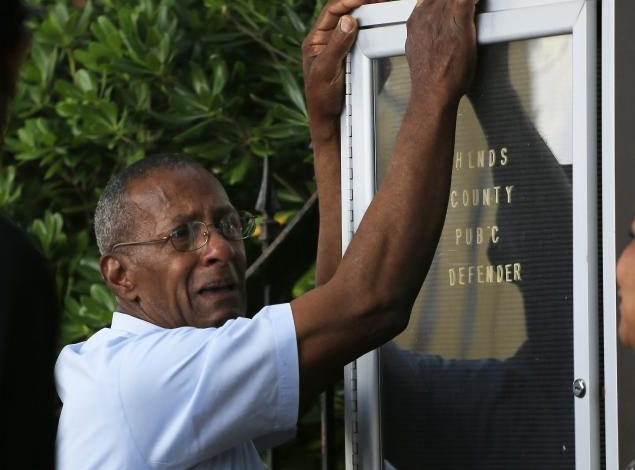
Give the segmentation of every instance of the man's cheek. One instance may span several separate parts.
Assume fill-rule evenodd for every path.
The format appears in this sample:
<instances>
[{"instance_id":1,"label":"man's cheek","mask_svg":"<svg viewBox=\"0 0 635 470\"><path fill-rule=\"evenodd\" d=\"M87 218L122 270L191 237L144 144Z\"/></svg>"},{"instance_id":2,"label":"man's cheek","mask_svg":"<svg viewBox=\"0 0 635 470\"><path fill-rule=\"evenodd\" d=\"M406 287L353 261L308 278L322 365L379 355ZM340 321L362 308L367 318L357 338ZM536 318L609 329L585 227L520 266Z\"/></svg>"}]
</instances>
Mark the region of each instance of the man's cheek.
<instances>
[{"instance_id":1,"label":"man's cheek","mask_svg":"<svg viewBox=\"0 0 635 470\"><path fill-rule=\"evenodd\" d=\"M628 318L622 315L619 326L618 335L623 344L635 350L635 329L631 323L630 323Z\"/></svg>"}]
</instances>

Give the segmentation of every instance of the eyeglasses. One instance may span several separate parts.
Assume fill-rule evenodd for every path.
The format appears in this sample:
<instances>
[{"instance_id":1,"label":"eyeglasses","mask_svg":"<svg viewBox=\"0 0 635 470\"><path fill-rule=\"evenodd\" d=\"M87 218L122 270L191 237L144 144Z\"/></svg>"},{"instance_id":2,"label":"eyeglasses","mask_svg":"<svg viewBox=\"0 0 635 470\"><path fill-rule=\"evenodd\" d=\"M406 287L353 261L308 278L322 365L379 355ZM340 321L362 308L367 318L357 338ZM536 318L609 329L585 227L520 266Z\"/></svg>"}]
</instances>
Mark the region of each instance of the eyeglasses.
<instances>
[{"instance_id":1,"label":"eyeglasses","mask_svg":"<svg viewBox=\"0 0 635 470\"><path fill-rule=\"evenodd\" d=\"M209 224L199 221L191 221L179 227L166 236L150 240L118 243L112 246L111 252L122 246L142 245L159 243L167 241L169 239L172 245L177 251L184 252L188 252L197 250L207 244L210 236L210 227L228 240L235 241L246 239L255 232L255 218L252 214L242 211L240 212L231 212L226 214L216 222Z\"/></svg>"}]
</instances>

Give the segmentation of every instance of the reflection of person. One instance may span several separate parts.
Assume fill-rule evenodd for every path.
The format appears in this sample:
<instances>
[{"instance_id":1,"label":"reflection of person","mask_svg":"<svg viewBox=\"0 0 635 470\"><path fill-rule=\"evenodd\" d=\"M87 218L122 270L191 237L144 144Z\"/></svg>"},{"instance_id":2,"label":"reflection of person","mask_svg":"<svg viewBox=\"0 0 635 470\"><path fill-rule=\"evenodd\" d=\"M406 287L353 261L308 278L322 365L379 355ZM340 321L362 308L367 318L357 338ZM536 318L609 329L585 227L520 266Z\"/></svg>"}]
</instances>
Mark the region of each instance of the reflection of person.
<instances>
[{"instance_id":1,"label":"reflection of person","mask_svg":"<svg viewBox=\"0 0 635 470\"><path fill-rule=\"evenodd\" d=\"M24 232L4 216L0 215L0 399L2 409L0 413L0 459L6 468L33 468L42 469L53 468L54 457L55 415L55 396L52 371L54 358L56 313L57 303L54 285L45 259L32 245ZM4 130L7 119L7 106L14 92L19 66L28 46L28 33L22 28L26 13L18 0L4 0L0 5L0 133Z\"/></svg>"},{"instance_id":2,"label":"reflection of person","mask_svg":"<svg viewBox=\"0 0 635 470\"><path fill-rule=\"evenodd\" d=\"M381 350L382 430L383 457L398 469L518 468L523 469L550 468L572 468L574 461L573 399L571 394L572 366L572 228L571 185L567 173L569 169L561 167L523 110L521 103L509 80L506 44L481 49L476 79L468 94L492 149L506 147L513 163L505 167L495 167L492 172L495 185L513 184L517 197L513 205L500 205L497 214L497 224L502 232L499 243L490 245L488 256L492 264L504 264L514 260L523 265L523 279L517 285L523 296L527 340L509 360L450 360L437 356L415 354L391 344Z\"/></svg>"},{"instance_id":3,"label":"reflection of person","mask_svg":"<svg viewBox=\"0 0 635 470\"><path fill-rule=\"evenodd\" d=\"M299 410L339 375L344 364L402 331L423 278L433 256L445 212L450 179L453 135L458 102L471 80L475 55L474 0L424 1L413 14L409 50L413 78L418 83L395 150L385 189L379 192L348 251L328 282L289 304L266 307L252 319L245 319L245 255L242 239L251 232L234 209L219 181L198 165L181 157L165 156L140 161L110 181L99 204L95 218L103 277L118 299L112 327L102 330L85 342L63 349L55 369L63 405L58 441L59 468L262 468L251 441L294 427ZM346 14L364 0L337 0L328 4L304 45L306 90L320 191L338 180L339 130L334 120L341 107L343 92L343 59L355 36L356 23ZM320 231L329 230L333 215L324 213ZM422 200L428 201L425 215L418 211ZM330 265L319 264L320 277ZM379 273L371 271L379 263L385 268Z\"/></svg>"},{"instance_id":4,"label":"reflection of person","mask_svg":"<svg viewBox=\"0 0 635 470\"><path fill-rule=\"evenodd\" d=\"M385 456L400 469L419 468L423 461L431 468L493 468L548 469L573 468L574 454L573 398L570 390L573 372L572 247L571 181L524 112L520 100L509 81L507 43L482 48L477 76L469 95L491 149L506 147L513 162L505 167L495 166L492 171L495 185L513 184L516 197L514 204L498 206L497 224L502 234L498 244L490 244L488 256L492 264L504 264L512 259L523 266L522 282L516 283L523 297L527 339L512 358L505 360L449 360L436 356L420 356L390 347L383 351L384 364L381 387L386 391L383 403L385 422Z\"/></svg>"},{"instance_id":5,"label":"reflection of person","mask_svg":"<svg viewBox=\"0 0 635 470\"><path fill-rule=\"evenodd\" d=\"M619 287L619 295L621 299L620 306L620 311L621 315L619 327L619 336L622 342L630 348L635 349L635 235L635 218L631 225L630 235L632 239L622 252L618 261L617 268L617 280Z\"/></svg>"}]
</instances>

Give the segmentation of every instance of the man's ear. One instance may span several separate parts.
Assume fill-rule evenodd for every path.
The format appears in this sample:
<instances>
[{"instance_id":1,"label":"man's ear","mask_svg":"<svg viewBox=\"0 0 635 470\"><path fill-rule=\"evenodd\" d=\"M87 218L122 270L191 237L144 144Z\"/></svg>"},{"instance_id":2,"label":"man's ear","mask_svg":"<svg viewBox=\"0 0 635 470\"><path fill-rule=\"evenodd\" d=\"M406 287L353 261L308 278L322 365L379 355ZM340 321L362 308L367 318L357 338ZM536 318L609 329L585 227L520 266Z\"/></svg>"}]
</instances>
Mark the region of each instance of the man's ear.
<instances>
[{"instance_id":1,"label":"man's ear","mask_svg":"<svg viewBox=\"0 0 635 470\"><path fill-rule=\"evenodd\" d=\"M131 277L130 272L127 268L127 263L120 257L113 255L103 255L100 260L100 268L103 279L112 290L118 298L133 301L137 298L136 285Z\"/></svg>"}]
</instances>

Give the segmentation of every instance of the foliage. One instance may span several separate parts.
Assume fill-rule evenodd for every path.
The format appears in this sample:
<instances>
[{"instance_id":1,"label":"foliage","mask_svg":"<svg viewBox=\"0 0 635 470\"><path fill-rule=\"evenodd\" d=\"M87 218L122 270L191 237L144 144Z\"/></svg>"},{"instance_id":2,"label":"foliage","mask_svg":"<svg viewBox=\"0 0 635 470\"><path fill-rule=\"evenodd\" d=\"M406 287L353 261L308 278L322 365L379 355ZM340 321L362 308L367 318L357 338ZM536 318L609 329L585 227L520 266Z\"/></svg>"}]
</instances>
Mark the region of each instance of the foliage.
<instances>
[{"instance_id":1,"label":"foliage","mask_svg":"<svg viewBox=\"0 0 635 470\"><path fill-rule=\"evenodd\" d=\"M279 199L284 203L280 218L287 221L314 190L311 153L301 75L301 42L324 2L320 0L280 0L273 2L240 0L73 0L27 0L34 14L29 25L33 32L32 50L22 70L19 93L14 102L4 147L0 154L0 209L28 228L55 269L63 317L59 346L84 339L109 322L116 302L101 280L96 245L91 225L95 204L110 175L150 153L177 151L192 155L221 179L235 205L249 210L254 206L261 177L263 157L270 156ZM312 286L313 272L300 279L294 293L299 294ZM247 247L252 256L260 249L255 239ZM313 411L306 426L314 430L317 422ZM317 446L314 436L304 453Z\"/></svg>"},{"instance_id":2,"label":"foliage","mask_svg":"<svg viewBox=\"0 0 635 470\"><path fill-rule=\"evenodd\" d=\"M226 186L235 205L250 209L255 204L264 155L271 157L278 194L288 218L313 191L306 108L301 85L301 43L320 6L309 0L258 2L251 0L105 0L76 7L63 0L30 0L36 15L30 25L35 33L31 52L22 72L20 93L15 101L0 164L0 207L29 227L55 268L64 314L61 344L80 340L108 322L114 299L101 285L95 245L90 224L96 201L110 174L151 153L174 151L191 154L217 175ZM251 252L258 250L254 241Z\"/></svg>"}]
</instances>

